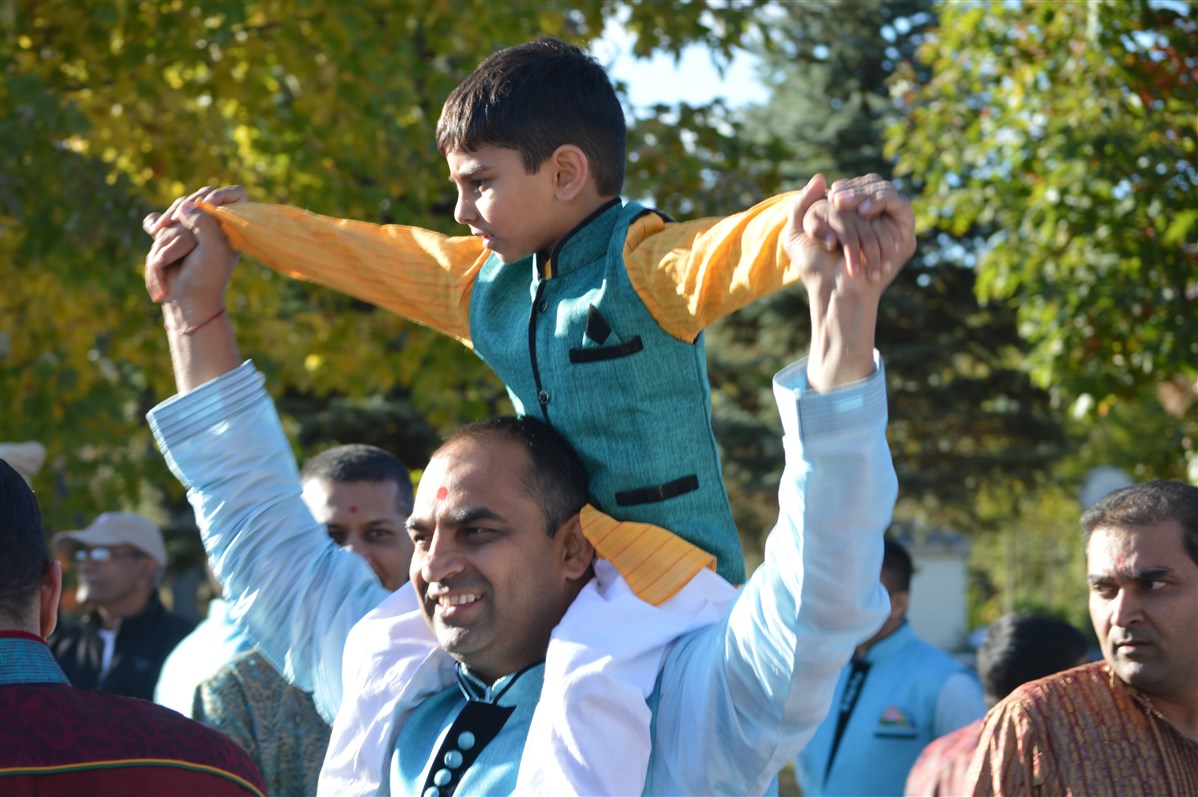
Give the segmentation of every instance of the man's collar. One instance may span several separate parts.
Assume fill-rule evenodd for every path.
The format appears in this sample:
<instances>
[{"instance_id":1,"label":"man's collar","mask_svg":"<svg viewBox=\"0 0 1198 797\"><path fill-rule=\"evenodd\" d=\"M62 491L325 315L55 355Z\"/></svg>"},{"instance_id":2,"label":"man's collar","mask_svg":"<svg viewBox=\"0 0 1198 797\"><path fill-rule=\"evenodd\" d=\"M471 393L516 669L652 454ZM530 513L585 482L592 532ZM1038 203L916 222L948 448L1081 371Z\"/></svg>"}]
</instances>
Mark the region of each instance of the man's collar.
<instances>
[{"instance_id":1,"label":"man's collar","mask_svg":"<svg viewBox=\"0 0 1198 797\"><path fill-rule=\"evenodd\" d=\"M501 677L490 685L473 674L466 665L459 663L457 669L458 686L466 700L503 705L514 704L525 697L526 688L535 688L538 697L544 661L538 661L514 673Z\"/></svg>"}]
</instances>

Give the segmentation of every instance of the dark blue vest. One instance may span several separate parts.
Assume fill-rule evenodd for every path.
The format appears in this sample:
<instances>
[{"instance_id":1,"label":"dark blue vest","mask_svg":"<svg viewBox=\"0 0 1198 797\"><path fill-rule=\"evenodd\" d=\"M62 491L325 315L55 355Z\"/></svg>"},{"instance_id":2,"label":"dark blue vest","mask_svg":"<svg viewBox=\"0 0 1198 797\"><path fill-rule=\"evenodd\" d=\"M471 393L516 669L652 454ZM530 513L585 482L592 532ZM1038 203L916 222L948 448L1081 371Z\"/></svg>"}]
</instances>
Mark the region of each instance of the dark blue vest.
<instances>
[{"instance_id":1,"label":"dark blue vest","mask_svg":"<svg viewBox=\"0 0 1198 797\"><path fill-rule=\"evenodd\" d=\"M736 585L744 581L743 557L724 486L717 447L711 429L711 404L702 334L692 343L681 342L659 328L630 283L621 257L630 223L648 210L634 203L614 203L583 223L558 244L547 269L535 256L505 266L494 255L484 264L475 283L470 308L470 332L476 351L506 384L516 412L542 418L564 435L580 454L589 471L591 500L598 508L618 519L648 522L665 528L717 556L719 574Z\"/></svg>"}]
</instances>

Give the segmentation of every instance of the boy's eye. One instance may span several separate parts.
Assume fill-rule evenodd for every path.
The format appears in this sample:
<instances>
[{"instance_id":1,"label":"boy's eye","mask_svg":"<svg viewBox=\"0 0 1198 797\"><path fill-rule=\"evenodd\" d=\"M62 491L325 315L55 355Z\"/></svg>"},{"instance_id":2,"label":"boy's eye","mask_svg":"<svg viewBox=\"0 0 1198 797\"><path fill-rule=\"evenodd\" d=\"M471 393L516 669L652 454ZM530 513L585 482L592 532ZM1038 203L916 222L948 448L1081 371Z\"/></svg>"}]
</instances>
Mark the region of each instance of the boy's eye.
<instances>
[{"instance_id":1,"label":"boy's eye","mask_svg":"<svg viewBox=\"0 0 1198 797\"><path fill-rule=\"evenodd\" d=\"M490 182L489 178L484 178L480 179L475 179L471 180L471 184L473 185L476 190L480 190L484 188Z\"/></svg>"}]
</instances>

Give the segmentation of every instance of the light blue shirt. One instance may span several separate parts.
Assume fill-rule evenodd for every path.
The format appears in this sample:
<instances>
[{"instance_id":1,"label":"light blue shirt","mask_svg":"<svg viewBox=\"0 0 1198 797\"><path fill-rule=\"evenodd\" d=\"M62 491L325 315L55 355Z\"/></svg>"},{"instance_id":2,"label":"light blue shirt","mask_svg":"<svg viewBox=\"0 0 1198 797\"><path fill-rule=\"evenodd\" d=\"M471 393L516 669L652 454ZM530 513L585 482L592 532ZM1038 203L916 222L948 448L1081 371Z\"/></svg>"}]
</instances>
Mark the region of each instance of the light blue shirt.
<instances>
[{"instance_id":1,"label":"light blue shirt","mask_svg":"<svg viewBox=\"0 0 1198 797\"><path fill-rule=\"evenodd\" d=\"M829 770L828 763L852 664L842 669L831 710L806 748L800 754L795 768L804 795L852 795L856 797L903 794L907 776L918 755L931 740L964 726L986 714L983 690L971 670L944 652L919 638L907 622L871 646L862 657L868 667Z\"/></svg>"},{"instance_id":2,"label":"light blue shirt","mask_svg":"<svg viewBox=\"0 0 1198 797\"><path fill-rule=\"evenodd\" d=\"M787 460L780 488L780 517L766 544L765 562L749 580L722 622L685 636L671 648L650 701L653 742L645 794L760 794L771 788L777 772L799 752L828 710L839 671L858 643L882 624L889 602L879 582L883 532L891 518L897 486L886 438L885 380L880 361L874 374L858 383L821 395L807 389L805 363L795 363L774 378ZM362 558L334 546L303 504L295 460L258 373L248 364L156 407L148 416L157 441L173 472L187 488L214 570L224 589L233 616L246 623L266 654L300 687L313 690L322 712L331 717L342 700L342 651L352 626L388 595ZM455 686L423 702L404 723L389 770L392 794L418 794L443 763L432 760L466 700ZM461 777L458 793L511 794L534 699L540 694L539 666L522 673L506 696L516 707L498 735Z\"/></svg>"},{"instance_id":3,"label":"light blue shirt","mask_svg":"<svg viewBox=\"0 0 1198 797\"><path fill-rule=\"evenodd\" d=\"M227 664L239 653L252 648L253 642L242 629L229 616L225 600L217 598L209 601L207 617L186 637L181 641L164 661L154 693L154 702L172 709L188 717L194 718L193 709L197 686Z\"/></svg>"}]
</instances>

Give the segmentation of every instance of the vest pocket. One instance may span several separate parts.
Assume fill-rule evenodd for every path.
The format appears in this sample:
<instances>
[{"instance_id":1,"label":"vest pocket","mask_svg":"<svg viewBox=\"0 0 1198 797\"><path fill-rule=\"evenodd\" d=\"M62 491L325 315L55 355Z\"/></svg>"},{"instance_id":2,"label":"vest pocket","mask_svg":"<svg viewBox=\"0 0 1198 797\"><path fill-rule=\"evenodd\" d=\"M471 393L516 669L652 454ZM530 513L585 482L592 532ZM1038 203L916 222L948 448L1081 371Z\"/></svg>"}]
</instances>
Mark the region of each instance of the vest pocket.
<instances>
[{"instance_id":1,"label":"vest pocket","mask_svg":"<svg viewBox=\"0 0 1198 797\"><path fill-rule=\"evenodd\" d=\"M617 506L632 506L659 502L691 492L698 490L699 484L697 476L693 474L660 485L633 489L616 493L615 498Z\"/></svg>"},{"instance_id":2,"label":"vest pocket","mask_svg":"<svg viewBox=\"0 0 1198 797\"><path fill-rule=\"evenodd\" d=\"M625 342L618 345L582 348L570 348L569 353L570 362L577 363L594 362L622 358L639 352L644 348L640 336L636 336Z\"/></svg>"}]
</instances>

